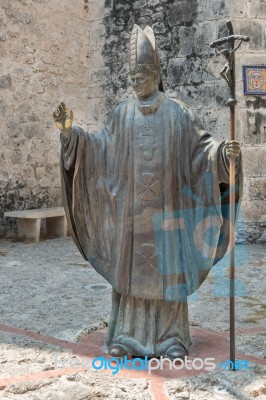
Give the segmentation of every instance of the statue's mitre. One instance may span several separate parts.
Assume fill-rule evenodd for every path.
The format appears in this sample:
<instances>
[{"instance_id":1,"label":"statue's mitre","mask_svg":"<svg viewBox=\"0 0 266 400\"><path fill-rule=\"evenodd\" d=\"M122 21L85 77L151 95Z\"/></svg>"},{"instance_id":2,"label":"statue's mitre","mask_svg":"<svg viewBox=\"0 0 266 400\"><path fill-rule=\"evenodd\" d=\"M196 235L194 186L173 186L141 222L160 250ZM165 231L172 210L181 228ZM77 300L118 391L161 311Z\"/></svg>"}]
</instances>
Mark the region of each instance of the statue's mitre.
<instances>
[{"instance_id":1,"label":"statue's mitre","mask_svg":"<svg viewBox=\"0 0 266 400\"><path fill-rule=\"evenodd\" d=\"M160 62L154 34L152 28L147 25L143 31L138 25L134 25L131 36L130 43L130 73L147 68L155 72L160 73Z\"/></svg>"}]
</instances>

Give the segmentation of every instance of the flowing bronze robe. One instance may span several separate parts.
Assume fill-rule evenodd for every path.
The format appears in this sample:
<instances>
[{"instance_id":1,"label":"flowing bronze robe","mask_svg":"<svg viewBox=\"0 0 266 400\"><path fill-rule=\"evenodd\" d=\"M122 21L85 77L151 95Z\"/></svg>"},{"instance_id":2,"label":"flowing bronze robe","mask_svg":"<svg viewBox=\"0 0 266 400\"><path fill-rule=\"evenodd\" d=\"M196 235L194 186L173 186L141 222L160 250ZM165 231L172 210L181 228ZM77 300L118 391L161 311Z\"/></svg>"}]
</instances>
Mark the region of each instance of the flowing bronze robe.
<instances>
[{"instance_id":1,"label":"flowing bronze robe","mask_svg":"<svg viewBox=\"0 0 266 400\"><path fill-rule=\"evenodd\" d=\"M87 133L75 126L69 140L62 138L62 183L63 199L69 226L74 240L82 255L114 287L116 302L111 320L111 342L118 314L114 311L117 307L117 296L131 296L135 299L158 300L173 302L186 302L187 296L197 290L214 264L225 255L228 244L228 162L225 152L225 143L218 143L204 130L195 115L182 103L169 98L162 93L158 93L151 105L140 104L136 98L120 104L111 115L108 125L99 134ZM180 311L183 316L180 320L181 325L187 325L187 304ZM239 199L241 178L240 167L237 177L237 203ZM190 342L180 339L187 349Z\"/></svg>"}]
</instances>

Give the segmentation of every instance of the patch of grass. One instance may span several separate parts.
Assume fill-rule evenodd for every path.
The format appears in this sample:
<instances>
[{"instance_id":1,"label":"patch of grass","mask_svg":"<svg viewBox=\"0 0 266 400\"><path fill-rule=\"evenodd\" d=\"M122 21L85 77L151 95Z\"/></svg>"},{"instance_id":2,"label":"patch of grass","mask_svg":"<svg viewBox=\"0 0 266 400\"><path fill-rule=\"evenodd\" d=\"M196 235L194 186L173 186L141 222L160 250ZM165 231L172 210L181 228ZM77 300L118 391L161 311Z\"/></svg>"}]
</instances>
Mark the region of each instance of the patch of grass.
<instances>
[{"instance_id":1,"label":"patch of grass","mask_svg":"<svg viewBox=\"0 0 266 400\"><path fill-rule=\"evenodd\" d=\"M247 323L252 323L257 324L258 322L259 321L255 318L251 317L249 318L247 318L242 322Z\"/></svg>"},{"instance_id":2,"label":"patch of grass","mask_svg":"<svg viewBox=\"0 0 266 400\"><path fill-rule=\"evenodd\" d=\"M261 308L253 310L254 313L255 314L249 317L244 320L245 323L257 323L263 319L265 319L266 317L266 304L256 303L248 303L250 304L246 304L250 307L258 306Z\"/></svg>"},{"instance_id":3,"label":"patch of grass","mask_svg":"<svg viewBox=\"0 0 266 400\"><path fill-rule=\"evenodd\" d=\"M249 307L251 307L260 306L261 304L257 302L255 303L248 302L246 305Z\"/></svg>"},{"instance_id":4,"label":"patch of grass","mask_svg":"<svg viewBox=\"0 0 266 400\"><path fill-rule=\"evenodd\" d=\"M260 310L255 310L255 313L262 318L265 317L266 317L266 309L262 309Z\"/></svg>"},{"instance_id":5,"label":"patch of grass","mask_svg":"<svg viewBox=\"0 0 266 400\"><path fill-rule=\"evenodd\" d=\"M244 297L246 300L254 302L255 300L257 303L258 299L257 299L252 296L244 296Z\"/></svg>"},{"instance_id":6,"label":"patch of grass","mask_svg":"<svg viewBox=\"0 0 266 400\"><path fill-rule=\"evenodd\" d=\"M248 300L246 304L247 306L251 308L252 307L259 306L263 309L265 310L266 309L266 305L265 304L261 304L259 300L260 299L257 299L252 296L245 296L245 299ZM257 313L257 310L254 311Z\"/></svg>"}]
</instances>

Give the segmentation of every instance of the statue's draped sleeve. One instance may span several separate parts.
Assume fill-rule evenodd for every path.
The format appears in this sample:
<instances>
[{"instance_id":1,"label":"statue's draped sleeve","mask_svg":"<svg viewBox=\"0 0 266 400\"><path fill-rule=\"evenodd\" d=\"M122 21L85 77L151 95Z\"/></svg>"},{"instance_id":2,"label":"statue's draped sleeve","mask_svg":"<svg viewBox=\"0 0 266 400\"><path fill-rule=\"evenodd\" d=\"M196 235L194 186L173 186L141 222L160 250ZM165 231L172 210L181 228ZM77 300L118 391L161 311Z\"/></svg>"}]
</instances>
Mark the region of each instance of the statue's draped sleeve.
<instances>
[{"instance_id":1,"label":"statue's draped sleeve","mask_svg":"<svg viewBox=\"0 0 266 400\"><path fill-rule=\"evenodd\" d=\"M132 103L126 102L116 107L112 113L106 126L98 133L89 133L78 127L73 127L70 138L66 139L61 135L62 150L61 154L62 196L71 235L84 258L119 291L127 290L127 280L129 275L130 261L130 252L127 247L129 245L128 216L133 195L129 188L131 184L129 174L131 160L129 156L129 132L127 128L133 125L134 107ZM122 271L120 265L124 266Z\"/></svg>"},{"instance_id":2,"label":"statue's draped sleeve","mask_svg":"<svg viewBox=\"0 0 266 400\"><path fill-rule=\"evenodd\" d=\"M115 117L113 116L106 127L101 131L97 133L89 133L78 127L73 127L71 134L69 139L65 139L61 133L61 142L62 146L61 155L61 163L62 185L63 200L68 221L68 225L74 240L84 258L90 260L93 264L97 264L100 271L107 268L111 258L111 237L113 228L111 215L112 213L112 195L108 186L106 178L106 160L105 155L112 132Z\"/></svg>"}]
</instances>

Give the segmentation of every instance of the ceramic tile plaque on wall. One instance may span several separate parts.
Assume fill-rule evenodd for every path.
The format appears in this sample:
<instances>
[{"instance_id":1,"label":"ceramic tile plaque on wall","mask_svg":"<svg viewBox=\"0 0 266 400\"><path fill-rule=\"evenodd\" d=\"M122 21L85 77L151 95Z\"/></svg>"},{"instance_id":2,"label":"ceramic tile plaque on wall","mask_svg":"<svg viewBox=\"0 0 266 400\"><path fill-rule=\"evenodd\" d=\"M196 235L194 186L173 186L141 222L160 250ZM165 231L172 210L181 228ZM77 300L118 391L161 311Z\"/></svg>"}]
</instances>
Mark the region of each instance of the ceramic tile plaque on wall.
<instances>
[{"instance_id":1,"label":"ceramic tile plaque on wall","mask_svg":"<svg viewBox=\"0 0 266 400\"><path fill-rule=\"evenodd\" d=\"M266 65L244 65L243 68L243 76L244 90L244 94L249 95L266 95Z\"/></svg>"}]
</instances>

